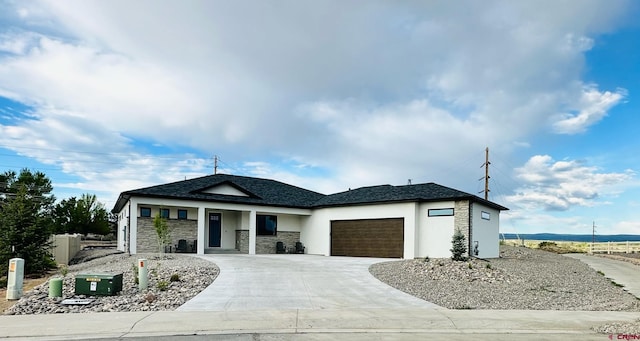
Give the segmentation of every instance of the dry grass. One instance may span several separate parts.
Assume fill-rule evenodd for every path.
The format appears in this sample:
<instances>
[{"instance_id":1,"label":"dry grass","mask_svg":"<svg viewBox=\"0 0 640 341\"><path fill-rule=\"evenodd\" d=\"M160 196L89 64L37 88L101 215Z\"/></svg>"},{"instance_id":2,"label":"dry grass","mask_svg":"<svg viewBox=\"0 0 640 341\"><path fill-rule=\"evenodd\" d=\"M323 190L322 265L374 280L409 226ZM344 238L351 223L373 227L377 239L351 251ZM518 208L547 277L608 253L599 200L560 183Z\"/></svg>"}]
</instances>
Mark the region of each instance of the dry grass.
<instances>
[{"instance_id":1,"label":"dry grass","mask_svg":"<svg viewBox=\"0 0 640 341\"><path fill-rule=\"evenodd\" d=\"M50 276L45 276L37 278L25 278L23 282L23 293L25 293L37 286L47 281ZM18 300L6 300L6 288L0 288L0 314L4 313L7 309L14 305Z\"/></svg>"},{"instance_id":2,"label":"dry grass","mask_svg":"<svg viewBox=\"0 0 640 341\"><path fill-rule=\"evenodd\" d=\"M589 243L585 242L554 241L546 241L548 243L550 242L556 244L555 247L551 247L547 246L544 250L553 252L558 253L587 253L589 249ZM545 241L533 240L507 240L503 242L505 245L522 246L534 249L538 249L541 243Z\"/></svg>"}]
</instances>

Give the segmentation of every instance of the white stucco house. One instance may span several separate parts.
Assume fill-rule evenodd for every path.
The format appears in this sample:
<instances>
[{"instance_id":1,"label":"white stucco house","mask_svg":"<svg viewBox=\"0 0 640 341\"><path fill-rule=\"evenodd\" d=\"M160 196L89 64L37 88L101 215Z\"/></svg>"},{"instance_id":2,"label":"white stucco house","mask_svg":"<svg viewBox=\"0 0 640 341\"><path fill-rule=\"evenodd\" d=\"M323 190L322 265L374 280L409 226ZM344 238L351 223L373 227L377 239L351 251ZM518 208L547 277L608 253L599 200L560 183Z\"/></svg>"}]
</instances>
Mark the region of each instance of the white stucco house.
<instances>
[{"instance_id":1,"label":"white stucco house","mask_svg":"<svg viewBox=\"0 0 640 341\"><path fill-rule=\"evenodd\" d=\"M174 246L182 239L188 241L193 251L201 254L233 249L248 254L275 253L277 241L290 248L300 241L305 245L305 253L329 256L353 256L403 258L407 259L424 257L439 258L451 257L451 242L455 229L460 229L466 236L471 254L481 258L499 257L499 213L507 208L474 195L433 183L398 186L385 185L360 188L334 194L326 195L273 180L240 176L218 174L122 192L112 210L118 217L118 249L132 254L157 251L156 234L152 224L157 213L168 219Z\"/></svg>"}]
</instances>

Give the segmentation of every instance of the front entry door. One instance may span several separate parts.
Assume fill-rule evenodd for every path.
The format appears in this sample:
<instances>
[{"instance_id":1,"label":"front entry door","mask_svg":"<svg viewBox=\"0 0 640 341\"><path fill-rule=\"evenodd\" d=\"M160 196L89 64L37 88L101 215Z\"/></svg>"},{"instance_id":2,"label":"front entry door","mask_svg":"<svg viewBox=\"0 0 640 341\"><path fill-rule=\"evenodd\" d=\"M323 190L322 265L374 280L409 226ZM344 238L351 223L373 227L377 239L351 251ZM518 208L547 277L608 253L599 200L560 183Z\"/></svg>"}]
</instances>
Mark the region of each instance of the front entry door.
<instances>
[{"instance_id":1,"label":"front entry door","mask_svg":"<svg viewBox=\"0 0 640 341\"><path fill-rule=\"evenodd\" d=\"M209 247L221 247L221 213L209 213Z\"/></svg>"}]
</instances>

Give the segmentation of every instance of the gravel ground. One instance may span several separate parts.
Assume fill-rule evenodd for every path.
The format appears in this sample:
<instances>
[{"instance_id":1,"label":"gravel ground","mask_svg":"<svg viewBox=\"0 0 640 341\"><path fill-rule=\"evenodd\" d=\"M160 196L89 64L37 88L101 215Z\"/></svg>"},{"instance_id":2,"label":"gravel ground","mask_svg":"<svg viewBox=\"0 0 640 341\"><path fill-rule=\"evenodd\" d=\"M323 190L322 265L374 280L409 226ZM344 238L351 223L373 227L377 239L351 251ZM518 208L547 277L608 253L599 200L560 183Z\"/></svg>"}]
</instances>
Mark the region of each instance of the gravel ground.
<instances>
[{"instance_id":1,"label":"gravel ground","mask_svg":"<svg viewBox=\"0 0 640 341\"><path fill-rule=\"evenodd\" d=\"M63 297L55 299L48 298L48 281L28 292L12 307L4 313L14 315L27 314L70 313L95 312L145 311L173 310L192 298L214 281L219 272L218 266L208 261L187 255L169 254L160 257L156 254L140 254L132 256L122 253L114 254L114 250L94 250L79 253L74 260L79 263L68 267L68 272L64 278ZM62 299L75 298L86 298L82 295L74 295L75 275L81 273L123 273L123 290L116 296L95 296L95 301L88 305L64 305L60 303ZM136 285L133 268L141 257L147 259L149 275L148 289L140 291ZM179 275L179 281L170 282L170 277L175 274ZM162 291L159 285L161 281L168 286Z\"/></svg>"},{"instance_id":2,"label":"gravel ground","mask_svg":"<svg viewBox=\"0 0 640 341\"><path fill-rule=\"evenodd\" d=\"M455 262L449 259L408 260L375 264L370 267L370 272L378 279L398 289L420 298L450 309L499 309L554 310L615 311L640 311L640 301L580 261L548 252L520 247L501 246L501 258L487 261L473 260L466 262Z\"/></svg>"},{"instance_id":3,"label":"gravel ground","mask_svg":"<svg viewBox=\"0 0 640 341\"><path fill-rule=\"evenodd\" d=\"M369 271L380 280L396 288L412 295L451 309L503 309L548 310L625 311L640 311L640 301L580 261L549 252L521 247L501 246L501 258L486 261L476 260L465 262L454 262L449 259L410 260L373 264ZM593 327L594 331L615 337L627 335L640 335L640 320L632 322L617 322Z\"/></svg>"}]
</instances>

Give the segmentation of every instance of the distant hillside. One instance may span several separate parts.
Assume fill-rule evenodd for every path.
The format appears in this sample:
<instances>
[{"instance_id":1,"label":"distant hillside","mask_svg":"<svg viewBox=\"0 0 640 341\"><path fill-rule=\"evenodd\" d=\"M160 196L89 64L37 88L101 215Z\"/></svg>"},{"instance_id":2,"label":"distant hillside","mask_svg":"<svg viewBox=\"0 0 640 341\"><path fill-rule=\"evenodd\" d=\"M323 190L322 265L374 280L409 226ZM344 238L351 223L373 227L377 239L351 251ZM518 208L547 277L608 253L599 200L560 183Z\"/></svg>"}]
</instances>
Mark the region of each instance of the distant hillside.
<instances>
[{"instance_id":1,"label":"distant hillside","mask_svg":"<svg viewBox=\"0 0 640 341\"><path fill-rule=\"evenodd\" d=\"M500 233L500 239L517 239L534 240L563 241L588 242L592 242L592 235L584 234L579 235L577 234L558 234L548 233L526 234L504 233ZM595 242L609 242L640 241L640 235L619 234L617 235L595 235Z\"/></svg>"}]
</instances>

